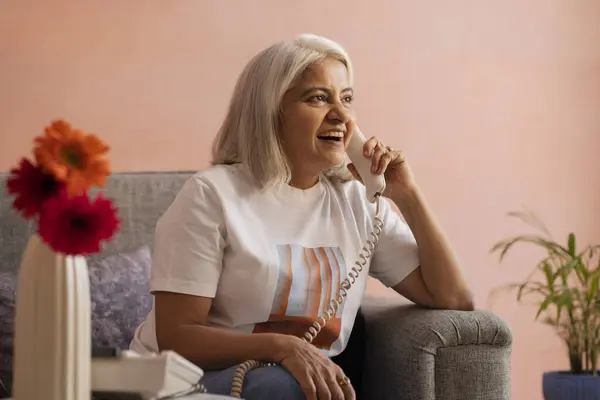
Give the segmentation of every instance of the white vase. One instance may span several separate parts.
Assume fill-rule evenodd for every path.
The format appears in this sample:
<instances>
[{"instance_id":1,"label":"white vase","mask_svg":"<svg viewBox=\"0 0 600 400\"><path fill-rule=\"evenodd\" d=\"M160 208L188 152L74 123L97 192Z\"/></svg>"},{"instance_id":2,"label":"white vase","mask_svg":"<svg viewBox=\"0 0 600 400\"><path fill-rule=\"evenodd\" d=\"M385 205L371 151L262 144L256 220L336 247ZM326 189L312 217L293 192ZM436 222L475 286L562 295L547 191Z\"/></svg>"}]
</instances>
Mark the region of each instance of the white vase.
<instances>
[{"instance_id":1,"label":"white vase","mask_svg":"<svg viewBox=\"0 0 600 400\"><path fill-rule=\"evenodd\" d=\"M24 252L19 270L16 303L13 378L13 399L18 400L86 400L91 398L90 387L91 343L91 302L87 264L84 256L66 256L55 252L36 234L31 237Z\"/></svg>"}]
</instances>

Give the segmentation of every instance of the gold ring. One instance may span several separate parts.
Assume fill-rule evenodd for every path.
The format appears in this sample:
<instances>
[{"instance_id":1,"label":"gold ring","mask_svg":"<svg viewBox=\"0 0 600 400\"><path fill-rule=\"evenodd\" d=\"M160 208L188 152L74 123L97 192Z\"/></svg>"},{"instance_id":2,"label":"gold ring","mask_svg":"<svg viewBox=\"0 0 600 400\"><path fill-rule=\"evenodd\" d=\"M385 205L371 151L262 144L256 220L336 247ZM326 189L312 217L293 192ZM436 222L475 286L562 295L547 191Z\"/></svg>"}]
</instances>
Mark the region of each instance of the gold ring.
<instances>
[{"instance_id":1,"label":"gold ring","mask_svg":"<svg viewBox=\"0 0 600 400\"><path fill-rule=\"evenodd\" d=\"M339 386L344 386L350 384L350 379L346 376L345 376L338 381Z\"/></svg>"}]
</instances>

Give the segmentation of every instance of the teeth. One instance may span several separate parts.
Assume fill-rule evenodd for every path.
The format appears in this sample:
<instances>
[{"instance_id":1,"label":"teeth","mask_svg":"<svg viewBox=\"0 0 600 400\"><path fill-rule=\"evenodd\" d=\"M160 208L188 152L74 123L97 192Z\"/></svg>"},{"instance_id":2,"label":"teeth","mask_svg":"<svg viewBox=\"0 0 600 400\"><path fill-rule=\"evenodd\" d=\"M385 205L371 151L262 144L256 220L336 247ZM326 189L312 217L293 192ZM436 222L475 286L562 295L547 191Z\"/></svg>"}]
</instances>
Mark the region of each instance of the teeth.
<instances>
[{"instance_id":1,"label":"teeth","mask_svg":"<svg viewBox=\"0 0 600 400\"><path fill-rule=\"evenodd\" d=\"M321 135L319 136L322 137L326 137L339 138L343 138L344 134L343 132L328 132L327 134Z\"/></svg>"}]
</instances>

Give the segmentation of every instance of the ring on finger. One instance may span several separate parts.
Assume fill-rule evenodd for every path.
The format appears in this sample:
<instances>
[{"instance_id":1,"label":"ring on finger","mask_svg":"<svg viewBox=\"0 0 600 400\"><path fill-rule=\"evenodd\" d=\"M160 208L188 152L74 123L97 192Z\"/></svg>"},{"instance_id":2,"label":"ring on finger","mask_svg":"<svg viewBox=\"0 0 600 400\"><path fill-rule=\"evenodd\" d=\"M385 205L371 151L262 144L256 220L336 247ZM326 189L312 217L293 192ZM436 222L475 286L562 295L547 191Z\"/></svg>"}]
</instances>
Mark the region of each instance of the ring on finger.
<instances>
[{"instance_id":1,"label":"ring on finger","mask_svg":"<svg viewBox=\"0 0 600 400\"><path fill-rule=\"evenodd\" d=\"M385 148L388 152L392 152L394 151L392 147L388 146L385 146Z\"/></svg>"},{"instance_id":2,"label":"ring on finger","mask_svg":"<svg viewBox=\"0 0 600 400\"><path fill-rule=\"evenodd\" d=\"M342 378L338 380L339 387L340 386L344 386L350 384L350 380L347 376L343 376Z\"/></svg>"}]
</instances>

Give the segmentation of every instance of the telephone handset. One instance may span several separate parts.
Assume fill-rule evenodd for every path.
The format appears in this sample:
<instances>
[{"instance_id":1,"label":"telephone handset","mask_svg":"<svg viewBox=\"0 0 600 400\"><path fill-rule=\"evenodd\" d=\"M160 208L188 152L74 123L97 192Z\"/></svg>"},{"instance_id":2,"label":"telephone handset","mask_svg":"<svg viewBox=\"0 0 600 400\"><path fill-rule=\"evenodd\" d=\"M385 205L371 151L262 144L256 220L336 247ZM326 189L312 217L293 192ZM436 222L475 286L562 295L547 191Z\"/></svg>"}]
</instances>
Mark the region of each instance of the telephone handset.
<instances>
[{"instance_id":1,"label":"telephone handset","mask_svg":"<svg viewBox=\"0 0 600 400\"><path fill-rule=\"evenodd\" d=\"M349 142L346 152L352 163L356 169L366 188L367 199L372 203L376 202L383 193L386 187L385 176L378 174L371 173L371 159L364 156L363 146L366 141L365 137L358 127L355 127L353 134Z\"/></svg>"},{"instance_id":2,"label":"telephone handset","mask_svg":"<svg viewBox=\"0 0 600 400\"><path fill-rule=\"evenodd\" d=\"M356 127L350 140L347 150L347 154L360 176L362 181L366 188L366 193L368 201L376 204L376 208L372 230L354 265L341 283L336 296L331 301L324 314L318 317L304 334L303 338L306 342L311 343L328 322L336 313L342 302L371 257L383 226L383 222L379 216L381 196L386 186L384 176L371 173L371 159L364 156L363 147L366 140L361 131ZM273 366L275 363L248 360L238 366L233 376L230 396L240 399L245 375L247 372L256 368Z\"/></svg>"}]
</instances>

